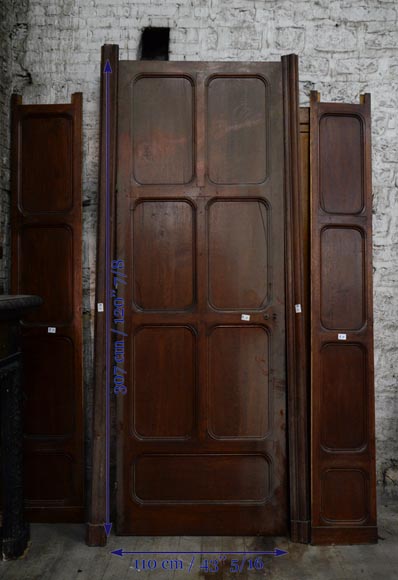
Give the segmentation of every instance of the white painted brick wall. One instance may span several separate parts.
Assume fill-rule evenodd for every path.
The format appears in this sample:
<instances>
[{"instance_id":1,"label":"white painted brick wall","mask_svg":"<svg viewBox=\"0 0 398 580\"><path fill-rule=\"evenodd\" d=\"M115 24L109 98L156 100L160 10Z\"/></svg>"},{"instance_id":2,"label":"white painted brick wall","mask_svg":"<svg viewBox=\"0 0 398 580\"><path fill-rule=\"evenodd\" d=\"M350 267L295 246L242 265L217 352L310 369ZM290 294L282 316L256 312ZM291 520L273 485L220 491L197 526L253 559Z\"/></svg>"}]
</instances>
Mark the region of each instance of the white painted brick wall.
<instances>
[{"instance_id":1,"label":"white painted brick wall","mask_svg":"<svg viewBox=\"0 0 398 580\"><path fill-rule=\"evenodd\" d=\"M364 91L372 93L373 126L374 258L374 281L378 478L388 494L398 490L398 404L397 383L398 361L398 49L397 1L393 0L216 0L143 0L135 2L118 0L30 0L28 11L23 1L2 0L0 16L0 47L5 46L12 6L16 12L15 22L27 25L24 59L21 54L23 42L19 41L17 62L13 65L13 84L21 87L25 102L47 103L68 101L72 92L82 91L84 95L84 271L87 404L91 404L90 375L91 344L90 339L90 313L93 307L93 296L98 158L99 82L100 47L104 43L119 43L122 59L136 59L141 30L147 26L169 26L171 30L171 60L272 60L290 52L299 53L301 102L308 105L308 93L313 87L321 91L323 100L356 101ZM8 204L7 166L1 177L1 225L3 238ZM32 75L32 84L23 84L28 80L17 76L21 66ZM0 157L8 156L7 144L0 142ZM8 94L0 100L1 107L7 106ZM2 125L8 117L2 112ZM10 81L5 76L4 87Z\"/></svg>"}]
</instances>

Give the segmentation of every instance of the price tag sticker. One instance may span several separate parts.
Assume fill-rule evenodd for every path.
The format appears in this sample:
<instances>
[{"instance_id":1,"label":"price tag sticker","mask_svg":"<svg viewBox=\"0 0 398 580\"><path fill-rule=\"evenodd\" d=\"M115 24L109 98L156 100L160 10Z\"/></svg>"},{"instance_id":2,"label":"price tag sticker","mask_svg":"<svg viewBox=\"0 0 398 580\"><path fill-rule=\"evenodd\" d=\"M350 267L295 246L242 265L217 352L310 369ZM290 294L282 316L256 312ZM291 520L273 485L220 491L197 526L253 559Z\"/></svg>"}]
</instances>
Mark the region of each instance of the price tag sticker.
<instances>
[{"instance_id":1,"label":"price tag sticker","mask_svg":"<svg viewBox=\"0 0 398 580\"><path fill-rule=\"evenodd\" d=\"M295 304L295 310L296 314L301 313L302 311L301 304Z\"/></svg>"},{"instance_id":2,"label":"price tag sticker","mask_svg":"<svg viewBox=\"0 0 398 580\"><path fill-rule=\"evenodd\" d=\"M104 304L102 303L98 303L97 306L97 311L100 312L104 312Z\"/></svg>"},{"instance_id":3,"label":"price tag sticker","mask_svg":"<svg viewBox=\"0 0 398 580\"><path fill-rule=\"evenodd\" d=\"M338 340L346 340L347 336L347 335L343 333L339 333L338 336Z\"/></svg>"},{"instance_id":4,"label":"price tag sticker","mask_svg":"<svg viewBox=\"0 0 398 580\"><path fill-rule=\"evenodd\" d=\"M242 314L241 316L241 320L244 321L250 321L250 315L246 314Z\"/></svg>"},{"instance_id":5,"label":"price tag sticker","mask_svg":"<svg viewBox=\"0 0 398 580\"><path fill-rule=\"evenodd\" d=\"M56 332L56 327L48 327L48 333L53 334L57 333Z\"/></svg>"}]
</instances>

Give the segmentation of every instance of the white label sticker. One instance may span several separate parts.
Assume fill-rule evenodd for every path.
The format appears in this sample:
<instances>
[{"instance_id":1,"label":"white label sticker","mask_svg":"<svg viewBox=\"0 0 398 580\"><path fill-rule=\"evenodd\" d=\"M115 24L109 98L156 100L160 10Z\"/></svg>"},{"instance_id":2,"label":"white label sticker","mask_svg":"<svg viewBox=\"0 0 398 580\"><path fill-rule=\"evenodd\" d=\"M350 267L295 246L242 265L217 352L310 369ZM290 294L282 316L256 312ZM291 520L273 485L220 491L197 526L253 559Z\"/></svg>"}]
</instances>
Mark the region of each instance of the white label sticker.
<instances>
[{"instance_id":1,"label":"white label sticker","mask_svg":"<svg viewBox=\"0 0 398 580\"><path fill-rule=\"evenodd\" d=\"M346 334L338 334L338 340L346 340Z\"/></svg>"},{"instance_id":2,"label":"white label sticker","mask_svg":"<svg viewBox=\"0 0 398 580\"><path fill-rule=\"evenodd\" d=\"M246 314L242 314L241 316L241 320L244 321L250 321L250 315Z\"/></svg>"},{"instance_id":3,"label":"white label sticker","mask_svg":"<svg viewBox=\"0 0 398 580\"><path fill-rule=\"evenodd\" d=\"M48 327L48 333L55 334L56 332L56 328L54 327Z\"/></svg>"},{"instance_id":4,"label":"white label sticker","mask_svg":"<svg viewBox=\"0 0 398 580\"><path fill-rule=\"evenodd\" d=\"M301 305L302 304L295 304L295 311L297 314L302 312Z\"/></svg>"},{"instance_id":5,"label":"white label sticker","mask_svg":"<svg viewBox=\"0 0 398 580\"><path fill-rule=\"evenodd\" d=\"M97 306L97 311L99 312L103 312L104 310L104 304L102 303L98 303Z\"/></svg>"}]
</instances>

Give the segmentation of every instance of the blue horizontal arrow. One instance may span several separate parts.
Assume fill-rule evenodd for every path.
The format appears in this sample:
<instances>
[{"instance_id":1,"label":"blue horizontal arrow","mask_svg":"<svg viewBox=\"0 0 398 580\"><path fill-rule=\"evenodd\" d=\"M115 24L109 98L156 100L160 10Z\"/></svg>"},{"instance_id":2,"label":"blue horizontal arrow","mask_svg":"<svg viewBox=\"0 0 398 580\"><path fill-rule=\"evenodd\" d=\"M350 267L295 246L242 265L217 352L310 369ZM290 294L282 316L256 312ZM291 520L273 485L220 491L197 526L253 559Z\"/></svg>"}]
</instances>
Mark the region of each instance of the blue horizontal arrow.
<instances>
[{"instance_id":1,"label":"blue horizontal arrow","mask_svg":"<svg viewBox=\"0 0 398 580\"><path fill-rule=\"evenodd\" d=\"M110 553L122 557L125 555L133 554L138 555L145 555L168 554L166 555L175 554L197 554L195 555L204 554L226 554L233 555L231 554L246 555L270 555L278 557L286 554L289 552L276 548L272 551L222 551L224 550L207 552L197 551L154 551L126 551L122 549L115 550Z\"/></svg>"}]
</instances>

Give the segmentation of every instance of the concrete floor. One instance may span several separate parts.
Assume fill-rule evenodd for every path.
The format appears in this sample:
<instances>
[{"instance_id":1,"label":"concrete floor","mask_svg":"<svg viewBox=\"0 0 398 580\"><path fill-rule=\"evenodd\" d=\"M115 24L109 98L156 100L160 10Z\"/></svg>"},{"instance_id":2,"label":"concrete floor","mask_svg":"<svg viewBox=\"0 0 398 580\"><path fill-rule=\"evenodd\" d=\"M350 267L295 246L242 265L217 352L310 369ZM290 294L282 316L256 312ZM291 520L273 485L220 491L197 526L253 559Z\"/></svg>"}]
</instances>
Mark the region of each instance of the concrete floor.
<instances>
[{"instance_id":1,"label":"concrete floor","mask_svg":"<svg viewBox=\"0 0 398 580\"><path fill-rule=\"evenodd\" d=\"M89 548L84 545L84 527L80 525L32 525L32 543L30 549L22 560L0 563L0 580L174 580L190 578L204 580L230 580L237 577L241 580L267 579L284 580L361 580L398 580L398 502L382 502L379 506L379 541L378 545L362 546L316 547L289 543L285 538L280 538L184 537L157 538L153 537L132 538L111 536L107 548ZM117 557L110 552L122 548L127 551L216 551L227 556L219 565L219 570L215 571L217 555L143 555ZM249 570L251 557L242 565L242 556L228 554L228 550L243 551L272 550L275 546L289 552L281 557L264 556L256 564L261 570ZM158 564L154 571L144 570L141 561L136 568L135 560L154 559ZM170 570L170 557L181 561L179 570ZM237 565L243 566L241 572L230 571ZM207 558L209 566L208 571L203 566ZM233 563L234 558L239 560L237 564Z\"/></svg>"}]
</instances>

